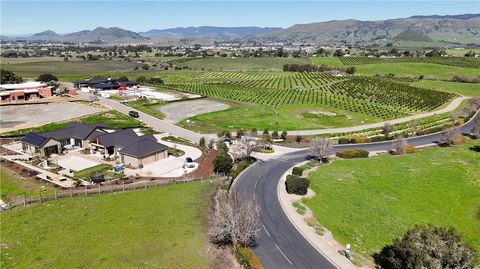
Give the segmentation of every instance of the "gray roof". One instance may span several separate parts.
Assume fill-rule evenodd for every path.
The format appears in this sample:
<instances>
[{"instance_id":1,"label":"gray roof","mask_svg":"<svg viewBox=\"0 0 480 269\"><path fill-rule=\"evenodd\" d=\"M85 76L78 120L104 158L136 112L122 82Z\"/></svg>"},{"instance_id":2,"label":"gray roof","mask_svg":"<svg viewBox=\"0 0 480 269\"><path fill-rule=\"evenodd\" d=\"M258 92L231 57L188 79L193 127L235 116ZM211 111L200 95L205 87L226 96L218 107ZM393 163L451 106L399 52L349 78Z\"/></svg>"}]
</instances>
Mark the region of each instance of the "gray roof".
<instances>
[{"instance_id":1,"label":"gray roof","mask_svg":"<svg viewBox=\"0 0 480 269\"><path fill-rule=\"evenodd\" d=\"M105 125L101 124L90 125L79 123L74 122L67 126L66 128L54 131L43 133L38 135L46 137L52 138L56 140L62 140L70 138L76 138L86 140L95 130L100 129L106 127Z\"/></svg>"},{"instance_id":2,"label":"gray roof","mask_svg":"<svg viewBox=\"0 0 480 269\"><path fill-rule=\"evenodd\" d=\"M134 129L124 129L110 133L107 133L96 137L99 143L104 146L107 147L117 146L118 147L125 147L139 140L139 136L132 130Z\"/></svg>"},{"instance_id":3,"label":"gray roof","mask_svg":"<svg viewBox=\"0 0 480 269\"><path fill-rule=\"evenodd\" d=\"M120 153L126 155L138 158L145 157L158 152L163 151L169 149L166 145L159 143L153 140L148 138L145 138L132 144L120 150Z\"/></svg>"}]
</instances>

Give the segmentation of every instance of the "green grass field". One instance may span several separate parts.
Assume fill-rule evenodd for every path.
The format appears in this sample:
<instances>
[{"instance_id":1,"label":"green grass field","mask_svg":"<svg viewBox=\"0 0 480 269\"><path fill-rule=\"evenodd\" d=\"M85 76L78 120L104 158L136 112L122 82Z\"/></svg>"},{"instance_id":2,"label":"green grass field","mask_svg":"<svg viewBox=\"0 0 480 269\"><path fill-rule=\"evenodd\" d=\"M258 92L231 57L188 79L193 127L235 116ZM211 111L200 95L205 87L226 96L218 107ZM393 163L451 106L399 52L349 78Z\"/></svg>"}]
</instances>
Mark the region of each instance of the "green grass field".
<instances>
[{"instance_id":1,"label":"green grass field","mask_svg":"<svg viewBox=\"0 0 480 269\"><path fill-rule=\"evenodd\" d=\"M232 107L226 110L203 114L189 118L190 123L184 120L177 125L203 133L214 133L221 130L242 128L248 130L255 128L262 130L265 128L278 131L289 130L319 129L351 126L378 121L377 118L357 113L326 107L306 105L292 105L279 108L254 104L245 104L219 99L218 101L229 104ZM329 113L335 113L335 115L326 115L322 114L323 110Z\"/></svg>"},{"instance_id":2,"label":"green grass field","mask_svg":"<svg viewBox=\"0 0 480 269\"><path fill-rule=\"evenodd\" d=\"M374 76L378 73L388 74L389 73L395 74L395 76L408 77L414 77L422 75L427 76L433 76L439 79L451 79L454 75L458 75L470 77L476 77L480 75L479 69L471 68L466 68L451 66L429 63L383 63L379 64L371 64L357 65L356 70L358 75Z\"/></svg>"},{"instance_id":3,"label":"green grass field","mask_svg":"<svg viewBox=\"0 0 480 269\"><path fill-rule=\"evenodd\" d=\"M442 90L451 92L467 96L480 96L480 84L470 83L451 82L445 81L438 81L424 80L416 81L412 84L415 86L428 88Z\"/></svg>"},{"instance_id":4,"label":"green grass field","mask_svg":"<svg viewBox=\"0 0 480 269\"><path fill-rule=\"evenodd\" d=\"M310 176L312 189L317 193L312 199L305 199L304 203L311 208L319 222L333 232L335 238L344 244L351 243L353 250L368 257L416 224L432 224L442 226L453 226L463 234L465 241L480 251L480 153L468 148L480 144L479 140L449 148L434 147L406 156L389 156L364 159L336 161L320 168Z\"/></svg>"},{"instance_id":5,"label":"green grass field","mask_svg":"<svg viewBox=\"0 0 480 269\"><path fill-rule=\"evenodd\" d=\"M48 187L48 185L21 178L13 172L2 166L0 166L0 194L1 198L4 202L8 202L10 197L17 196L29 196L38 195L40 191L43 193L49 193L54 192L52 188Z\"/></svg>"},{"instance_id":6,"label":"green grass field","mask_svg":"<svg viewBox=\"0 0 480 269\"><path fill-rule=\"evenodd\" d=\"M208 242L205 230L205 220L211 188L210 184L197 182L162 187L125 193L109 194L87 197L66 198L24 208L18 208L2 213L1 246L1 268L7 268L196 268L210 268L207 256Z\"/></svg>"}]
</instances>

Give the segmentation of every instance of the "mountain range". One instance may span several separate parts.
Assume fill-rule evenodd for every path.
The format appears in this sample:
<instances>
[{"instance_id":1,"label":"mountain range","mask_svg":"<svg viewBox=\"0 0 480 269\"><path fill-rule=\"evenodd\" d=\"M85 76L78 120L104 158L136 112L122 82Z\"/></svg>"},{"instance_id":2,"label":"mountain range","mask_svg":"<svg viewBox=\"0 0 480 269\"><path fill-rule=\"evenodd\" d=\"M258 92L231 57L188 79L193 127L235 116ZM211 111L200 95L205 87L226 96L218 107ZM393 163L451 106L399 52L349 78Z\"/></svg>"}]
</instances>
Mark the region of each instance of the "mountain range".
<instances>
[{"instance_id":1,"label":"mountain range","mask_svg":"<svg viewBox=\"0 0 480 269\"><path fill-rule=\"evenodd\" d=\"M341 20L304 24L297 24L287 28L271 27L219 27L211 26L189 27L181 27L166 29L154 29L139 33L115 27L108 28L100 27L93 30L87 30L61 35L49 30L34 34L27 37L11 37L1 36L1 40L34 40L76 42L129 43L159 43L166 42L173 43L188 39L201 43L217 41L246 40L296 42L306 42L318 44L358 43L367 44L394 42L420 42L426 44L430 43L469 44L480 44L480 14L462 14L441 16L437 15L427 16L415 16L404 18L372 21L348 20Z\"/></svg>"}]
</instances>

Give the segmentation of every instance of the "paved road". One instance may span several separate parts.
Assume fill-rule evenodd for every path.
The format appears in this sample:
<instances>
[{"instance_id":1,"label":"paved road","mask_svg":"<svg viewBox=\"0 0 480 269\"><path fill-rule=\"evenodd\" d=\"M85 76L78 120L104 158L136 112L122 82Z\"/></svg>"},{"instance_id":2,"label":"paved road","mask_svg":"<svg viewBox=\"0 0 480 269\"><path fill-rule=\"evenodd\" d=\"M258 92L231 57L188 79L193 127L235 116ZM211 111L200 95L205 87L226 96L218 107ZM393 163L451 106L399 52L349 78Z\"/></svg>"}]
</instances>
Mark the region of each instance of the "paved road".
<instances>
[{"instance_id":1,"label":"paved road","mask_svg":"<svg viewBox=\"0 0 480 269\"><path fill-rule=\"evenodd\" d=\"M304 269L313 268L335 268L335 266L326 258L316 251L312 245L298 232L283 211L277 196L277 185L280 178L289 168L298 163L308 159L309 153L308 149L300 151L286 154L277 158L266 161L261 165L257 163L249 168L238 178L236 183L233 187L233 191L237 191L241 193L255 195L261 209L260 221L261 229L254 251L259 257L266 268L273 268L277 269L290 268L300 268ZM389 150L393 148L392 142L381 142L379 143L353 145L338 145L334 146L332 154L339 150L354 148L359 148L371 151ZM441 133L438 133L429 135L407 139L408 143L417 146L428 145L440 140L442 135ZM474 123L471 121L459 128L461 132L469 134ZM480 118L480 113L476 114L475 118Z\"/></svg>"},{"instance_id":2,"label":"paved road","mask_svg":"<svg viewBox=\"0 0 480 269\"><path fill-rule=\"evenodd\" d=\"M103 105L127 115L129 111L137 111L139 114L139 119L145 123L153 127L155 130L165 132L170 134L176 136L186 139L195 143L198 143L201 137L205 137L208 141L211 139L217 139L217 136L213 134L209 135L205 134L200 134L180 127L174 124L164 120L159 119L137 110L114 100L99 97L99 102ZM79 96L83 98L88 100L88 94L79 91Z\"/></svg>"}]
</instances>

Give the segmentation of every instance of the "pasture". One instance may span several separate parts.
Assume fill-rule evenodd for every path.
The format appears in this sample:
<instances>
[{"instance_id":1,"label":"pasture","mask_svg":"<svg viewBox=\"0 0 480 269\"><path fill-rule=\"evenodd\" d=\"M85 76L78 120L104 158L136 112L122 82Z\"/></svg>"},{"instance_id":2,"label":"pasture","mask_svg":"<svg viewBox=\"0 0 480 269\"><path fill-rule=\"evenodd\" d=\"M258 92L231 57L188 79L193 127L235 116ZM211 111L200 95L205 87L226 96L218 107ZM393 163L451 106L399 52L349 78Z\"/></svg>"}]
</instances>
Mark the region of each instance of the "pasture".
<instances>
[{"instance_id":1,"label":"pasture","mask_svg":"<svg viewBox=\"0 0 480 269\"><path fill-rule=\"evenodd\" d=\"M453 226L464 235L465 242L480 250L480 221L478 213L480 209L480 172L479 167L480 153L468 148L479 145L479 140L449 148L436 147L422 150L416 153L404 156L388 156L351 160L340 160L320 167L310 177L311 187L317 195L310 199L304 199L304 203L312 209L315 216L321 224L333 232L334 237L343 244L350 243L353 250L368 257L416 224L431 224L441 226Z\"/></svg>"},{"instance_id":2,"label":"pasture","mask_svg":"<svg viewBox=\"0 0 480 269\"><path fill-rule=\"evenodd\" d=\"M24 208L18 208L2 213L1 246L1 268L177 268L210 268L207 255L208 243L205 229L205 216L212 187L209 183L196 182L114 194L108 194L95 196L67 198L35 205Z\"/></svg>"}]
</instances>

